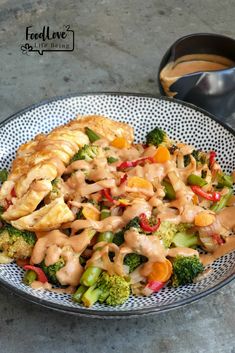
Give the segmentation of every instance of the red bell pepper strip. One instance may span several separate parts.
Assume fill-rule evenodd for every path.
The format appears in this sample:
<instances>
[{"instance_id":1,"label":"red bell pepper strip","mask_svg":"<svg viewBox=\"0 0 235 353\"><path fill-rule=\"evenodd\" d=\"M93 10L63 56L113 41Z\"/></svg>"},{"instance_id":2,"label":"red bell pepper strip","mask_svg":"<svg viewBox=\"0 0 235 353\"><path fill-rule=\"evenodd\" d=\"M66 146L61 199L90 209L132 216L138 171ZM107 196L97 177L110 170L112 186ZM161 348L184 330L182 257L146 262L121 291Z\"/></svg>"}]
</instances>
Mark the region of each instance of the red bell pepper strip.
<instances>
[{"instance_id":1,"label":"red bell pepper strip","mask_svg":"<svg viewBox=\"0 0 235 353\"><path fill-rule=\"evenodd\" d=\"M12 197L16 197L17 196L15 190L14 186L11 191L11 195Z\"/></svg>"},{"instance_id":2,"label":"red bell pepper strip","mask_svg":"<svg viewBox=\"0 0 235 353\"><path fill-rule=\"evenodd\" d=\"M215 162L216 152L214 151L210 151L209 158L209 165L212 166Z\"/></svg>"},{"instance_id":3,"label":"red bell pepper strip","mask_svg":"<svg viewBox=\"0 0 235 353\"><path fill-rule=\"evenodd\" d=\"M143 163L147 161L151 162L152 164L154 161L153 157L143 157L143 158L133 161L128 161L122 162L118 167L117 165L117 170L123 170L127 168L134 167Z\"/></svg>"},{"instance_id":4,"label":"red bell pepper strip","mask_svg":"<svg viewBox=\"0 0 235 353\"><path fill-rule=\"evenodd\" d=\"M11 200L5 199L5 203L6 205L5 210L6 210L13 204ZM14 187L13 187L10 193L12 197L16 197L17 196L15 191Z\"/></svg>"},{"instance_id":5,"label":"red bell pepper strip","mask_svg":"<svg viewBox=\"0 0 235 353\"><path fill-rule=\"evenodd\" d=\"M212 237L216 244L217 243L219 245L225 244L223 243L225 242L222 237L218 234L213 234Z\"/></svg>"},{"instance_id":6,"label":"red bell pepper strip","mask_svg":"<svg viewBox=\"0 0 235 353\"><path fill-rule=\"evenodd\" d=\"M115 200L113 199L110 193L110 189L103 189L102 192L103 197L105 197L109 202L114 203Z\"/></svg>"},{"instance_id":7,"label":"red bell pepper strip","mask_svg":"<svg viewBox=\"0 0 235 353\"><path fill-rule=\"evenodd\" d=\"M150 289L154 292L158 292L159 290L165 286L165 282L156 281L152 280L150 280L147 285L146 287Z\"/></svg>"},{"instance_id":8,"label":"red bell pepper strip","mask_svg":"<svg viewBox=\"0 0 235 353\"><path fill-rule=\"evenodd\" d=\"M119 184L119 186L126 182L128 175L125 173L121 178Z\"/></svg>"},{"instance_id":9,"label":"red bell pepper strip","mask_svg":"<svg viewBox=\"0 0 235 353\"><path fill-rule=\"evenodd\" d=\"M221 196L222 195L218 192L214 192L208 193L203 190L202 189L202 188L196 185L192 185L191 188L193 192L197 195L210 201L216 202L220 200Z\"/></svg>"},{"instance_id":10,"label":"red bell pepper strip","mask_svg":"<svg viewBox=\"0 0 235 353\"><path fill-rule=\"evenodd\" d=\"M49 281L48 280L45 274L41 268L31 265L26 265L22 268L25 270L30 270L34 271L37 275L37 280L41 282L41 283L45 283Z\"/></svg>"},{"instance_id":11,"label":"red bell pepper strip","mask_svg":"<svg viewBox=\"0 0 235 353\"><path fill-rule=\"evenodd\" d=\"M160 219L159 218L157 223L158 224L156 224L152 226L150 225L146 215L147 214L143 213L139 215L140 225L140 226L143 230L147 232L151 232L151 233L156 231L159 227L161 223Z\"/></svg>"},{"instance_id":12,"label":"red bell pepper strip","mask_svg":"<svg viewBox=\"0 0 235 353\"><path fill-rule=\"evenodd\" d=\"M13 204L11 200L5 199L6 206L5 209L6 210Z\"/></svg>"},{"instance_id":13,"label":"red bell pepper strip","mask_svg":"<svg viewBox=\"0 0 235 353\"><path fill-rule=\"evenodd\" d=\"M29 260L29 258L25 258L23 259L18 259L17 258L16 263L18 266L23 268L25 265L29 265L30 258Z\"/></svg>"}]
</instances>

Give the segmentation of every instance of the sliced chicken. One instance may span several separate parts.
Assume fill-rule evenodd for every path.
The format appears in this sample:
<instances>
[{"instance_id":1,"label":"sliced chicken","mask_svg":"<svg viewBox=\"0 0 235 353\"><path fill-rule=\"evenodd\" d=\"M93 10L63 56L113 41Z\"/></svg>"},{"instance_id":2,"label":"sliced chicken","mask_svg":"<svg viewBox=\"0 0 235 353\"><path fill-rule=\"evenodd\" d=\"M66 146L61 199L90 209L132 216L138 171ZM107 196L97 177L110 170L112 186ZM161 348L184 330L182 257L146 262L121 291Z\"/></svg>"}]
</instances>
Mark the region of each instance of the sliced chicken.
<instances>
[{"instance_id":1,"label":"sliced chicken","mask_svg":"<svg viewBox=\"0 0 235 353\"><path fill-rule=\"evenodd\" d=\"M50 181L46 180L41 180L34 183L33 183L27 193L20 199L16 199L15 203L13 204L3 213L2 218L7 221L10 220L14 220L27 215L33 212L39 204L44 198L51 190L52 189L52 185Z\"/></svg>"},{"instance_id":2,"label":"sliced chicken","mask_svg":"<svg viewBox=\"0 0 235 353\"><path fill-rule=\"evenodd\" d=\"M18 229L28 230L33 231L47 231L60 228L63 223L73 221L75 217L73 213L65 203L63 198L58 198L54 200L54 201L29 215L23 217L11 222L12 225Z\"/></svg>"}]
</instances>

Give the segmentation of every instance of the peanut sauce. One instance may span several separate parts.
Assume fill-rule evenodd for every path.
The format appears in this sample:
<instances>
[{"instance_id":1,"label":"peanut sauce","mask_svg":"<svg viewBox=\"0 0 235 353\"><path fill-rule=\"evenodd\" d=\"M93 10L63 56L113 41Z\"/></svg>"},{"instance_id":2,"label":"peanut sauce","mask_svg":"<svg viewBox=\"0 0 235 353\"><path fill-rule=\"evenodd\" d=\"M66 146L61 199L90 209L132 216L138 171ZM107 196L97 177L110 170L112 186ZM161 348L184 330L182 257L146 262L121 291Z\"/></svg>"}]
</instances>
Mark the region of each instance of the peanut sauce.
<instances>
[{"instance_id":1,"label":"peanut sauce","mask_svg":"<svg viewBox=\"0 0 235 353\"><path fill-rule=\"evenodd\" d=\"M166 163L147 163L124 170L115 167L125 161L133 161L144 156L153 157L157 151L155 146L144 147L136 145L120 149L111 147L107 139L102 138L95 143L99 150L98 155L91 161L79 160L67 165L78 148L76 142L67 140L56 131L49 141L45 140L43 136L38 137L38 142L33 148L39 164L34 165L21 176L20 182L16 181L16 189L17 198L5 213L9 212L15 207L20 208L18 203L26 198L29 192L36 192L40 202L51 189L51 181L65 173L65 178L61 180L62 186L60 190L61 195L55 198L54 203L61 199L71 214L70 218L63 222L58 224L58 229L46 232L40 231L36 234L38 239L34 247L31 258L31 264L39 264L44 260L47 267L63 258L65 265L55 274L62 285L68 285L68 291L74 291L84 270L80 264L79 257L85 250L89 253L86 267L91 265L99 267L111 274L125 275L128 270L124 264L124 257L129 253L136 253L146 256L148 261L140 267L140 275L147 277L151 271L154 262L164 262L166 257L185 256L199 256L198 251L190 248L177 248L165 249L161 241L157 236L141 234L133 228L124 233L124 243L120 246L110 243L101 242L87 249L91 242L89 234L90 229L100 232L110 231L116 232L122 229L129 221L143 213L150 218L154 210L161 221L169 221L173 223L193 223L196 215L204 210L201 201L200 206L192 202L194 194L186 182L189 175L193 173L200 176L201 172L193 156L188 166L184 167L184 156L192 153L193 147L181 143L177 144L177 150ZM111 197L110 206L111 215L103 220L85 219L74 219L77 211L83 207L88 207L99 217L100 213L93 204L87 203L91 199L100 201L102 189L109 189ZM199 231L200 235L204 233L209 234L225 232L235 229L235 206L225 208L215 216L215 222L209 227L202 227ZM216 69L216 62L211 61L207 58L194 56L196 58L187 58L188 64L184 61L175 62L173 66L168 70L170 79L175 79L177 75L189 72L194 72L208 64L207 69ZM235 250L235 237L228 237L224 245L217 247L213 254L200 255L203 263L208 264L226 253ZM168 178L176 194L176 199L168 202L164 200L165 192L161 183L164 178ZM145 179L150 183L150 187L128 187L128 180L131 176ZM15 182L7 181L1 189L1 196L8 196ZM31 286L35 289L53 290L49 283L43 284L35 280ZM116 203L119 197L128 199L125 208ZM68 228L72 229L70 238L60 230ZM107 162L108 155L119 160L112 164ZM28 145L21 149L21 155L28 155ZM120 180L126 175L126 179L120 186ZM45 173L46 183L42 178L41 173ZM110 260L110 252L114 253L114 258ZM217 65L228 65L219 61ZM32 213L32 224L36 213ZM58 158L53 154L57 150ZM50 198L47 204L52 205ZM103 151L101 147L109 147ZM50 156L45 160L46 155Z\"/></svg>"},{"instance_id":2,"label":"peanut sauce","mask_svg":"<svg viewBox=\"0 0 235 353\"><path fill-rule=\"evenodd\" d=\"M161 70L160 75L160 80L163 88L165 92L168 96L173 96L178 93L171 92L170 88L172 84L180 78L186 75L198 72L203 72L221 70L227 69L234 66L235 62L232 61L225 57L217 55L203 54L194 54L190 55L186 55L179 58L175 61L170 62Z\"/></svg>"}]
</instances>

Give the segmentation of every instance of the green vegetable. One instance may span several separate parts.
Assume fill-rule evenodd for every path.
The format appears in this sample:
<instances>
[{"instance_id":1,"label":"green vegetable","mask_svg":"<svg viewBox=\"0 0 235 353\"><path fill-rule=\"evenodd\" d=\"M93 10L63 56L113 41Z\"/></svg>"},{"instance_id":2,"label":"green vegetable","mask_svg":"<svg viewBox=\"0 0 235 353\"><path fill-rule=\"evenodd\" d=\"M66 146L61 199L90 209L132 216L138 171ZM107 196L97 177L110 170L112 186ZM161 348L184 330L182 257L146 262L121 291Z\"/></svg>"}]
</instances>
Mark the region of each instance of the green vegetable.
<instances>
[{"instance_id":1,"label":"green vegetable","mask_svg":"<svg viewBox=\"0 0 235 353\"><path fill-rule=\"evenodd\" d=\"M52 185L52 189L49 195L50 196L50 200L54 200L55 199L61 195L61 186L63 181L62 178L58 178L54 179L51 183Z\"/></svg>"},{"instance_id":2,"label":"green vegetable","mask_svg":"<svg viewBox=\"0 0 235 353\"><path fill-rule=\"evenodd\" d=\"M15 240L18 238L22 237L28 244L33 245L35 244L36 240L36 238L35 233L28 231L24 230L20 230L15 228L11 225L10 224L6 224L0 231L0 234L4 228L7 230L10 236L11 240Z\"/></svg>"},{"instance_id":3,"label":"green vegetable","mask_svg":"<svg viewBox=\"0 0 235 353\"><path fill-rule=\"evenodd\" d=\"M233 184L233 180L231 176L229 175L227 175L219 173L217 175L218 186L217 184L218 188L229 187L227 188L232 188Z\"/></svg>"},{"instance_id":4,"label":"green vegetable","mask_svg":"<svg viewBox=\"0 0 235 353\"><path fill-rule=\"evenodd\" d=\"M65 261L61 258L55 264L48 266L46 266L44 260L40 265L40 266L47 277L50 283L54 284L58 284L59 283L57 277L56 278L56 273L65 265Z\"/></svg>"},{"instance_id":5,"label":"green vegetable","mask_svg":"<svg viewBox=\"0 0 235 353\"><path fill-rule=\"evenodd\" d=\"M172 244L176 247L182 247L193 248L200 244L198 236L196 234L184 232L179 232L178 234L177 232L172 241Z\"/></svg>"},{"instance_id":6,"label":"green vegetable","mask_svg":"<svg viewBox=\"0 0 235 353\"><path fill-rule=\"evenodd\" d=\"M86 264L86 259L82 256L80 256L79 259L80 264L83 266Z\"/></svg>"},{"instance_id":7,"label":"green vegetable","mask_svg":"<svg viewBox=\"0 0 235 353\"><path fill-rule=\"evenodd\" d=\"M103 208L100 213L100 219L102 220L108 217L110 217L111 213L109 209L105 208Z\"/></svg>"},{"instance_id":8,"label":"green vegetable","mask_svg":"<svg viewBox=\"0 0 235 353\"><path fill-rule=\"evenodd\" d=\"M212 205L211 210L215 212L218 212L222 210L227 204L230 198L233 194L233 190L231 189L229 189L227 193L221 197L220 201L217 202Z\"/></svg>"},{"instance_id":9,"label":"green vegetable","mask_svg":"<svg viewBox=\"0 0 235 353\"><path fill-rule=\"evenodd\" d=\"M103 232L98 235L98 237L97 241L100 242L104 241L105 242L111 243L113 240L114 235L113 232L109 231L105 231L107 232Z\"/></svg>"},{"instance_id":10,"label":"green vegetable","mask_svg":"<svg viewBox=\"0 0 235 353\"><path fill-rule=\"evenodd\" d=\"M70 162L71 163L77 160L85 160L89 162L97 156L99 149L98 151L98 146L90 145L84 145L72 158Z\"/></svg>"},{"instance_id":11,"label":"green vegetable","mask_svg":"<svg viewBox=\"0 0 235 353\"><path fill-rule=\"evenodd\" d=\"M0 220L2 216L2 215L5 211L4 207L2 206L0 206Z\"/></svg>"},{"instance_id":12,"label":"green vegetable","mask_svg":"<svg viewBox=\"0 0 235 353\"><path fill-rule=\"evenodd\" d=\"M164 185L165 198L169 200L174 200L176 197L175 191L171 183L165 180L163 180L162 183L163 187Z\"/></svg>"},{"instance_id":13,"label":"green vegetable","mask_svg":"<svg viewBox=\"0 0 235 353\"><path fill-rule=\"evenodd\" d=\"M160 144L167 143L168 139L168 137L165 131L157 127L156 126L153 130L148 133L146 137L146 141L148 145L152 145L159 146Z\"/></svg>"},{"instance_id":14,"label":"green vegetable","mask_svg":"<svg viewBox=\"0 0 235 353\"><path fill-rule=\"evenodd\" d=\"M114 163L118 161L118 159L111 156L106 158L108 159L107 160L109 164L110 164Z\"/></svg>"},{"instance_id":15,"label":"green vegetable","mask_svg":"<svg viewBox=\"0 0 235 353\"><path fill-rule=\"evenodd\" d=\"M86 286L80 285L76 291L72 296L73 301L78 302L76 303L81 303L82 299L81 301L83 295L87 290L88 288Z\"/></svg>"},{"instance_id":16,"label":"green vegetable","mask_svg":"<svg viewBox=\"0 0 235 353\"><path fill-rule=\"evenodd\" d=\"M114 306L123 304L129 297L130 293L130 285L123 277L116 275L110 276L107 272L103 272L99 278L96 284L91 287L86 291L82 297L82 301L85 306L89 307L98 301L102 303L106 303L108 305Z\"/></svg>"},{"instance_id":17,"label":"green vegetable","mask_svg":"<svg viewBox=\"0 0 235 353\"><path fill-rule=\"evenodd\" d=\"M6 181L8 177L8 171L6 169L2 169L1 171L0 169L0 180L2 183Z\"/></svg>"},{"instance_id":18,"label":"green vegetable","mask_svg":"<svg viewBox=\"0 0 235 353\"><path fill-rule=\"evenodd\" d=\"M139 217L134 217L133 219L129 221L127 225L120 231L114 234L113 243L114 243L119 246L124 242L124 233L131 228L135 228L140 229L139 222Z\"/></svg>"},{"instance_id":19,"label":"green vegetable","mask_svg":"<svg viewBox=\"0 0 235 353\"><path fill-rule=\"evenodd\" d=\"M190 224L182 223L177 225L168 221L162 221L159 228L155 233L154 231L154 235L158 236L162 241L165 248L169 248L171 246L174 236L179 232L186 232L191 226Z\"/></svg>"},{"instance_id":20,"label":"green vegetable","mask_svg":"<svg viewBox=\"0 0 235 353\"><path fill-rule=\"evenodd\" d=\"M171 280L172 286L177 287L181 285L189 284L193 282L194 278L198 276L201 272L203 272L204 268L198 257L194 255L195 256L190 256L186 257L182 256L178 256L174 259L173 264L173 275Z\"/></svg>"},{"instance_id":21,"label":"green vegetable","mask_svg":"<svg viewBox=\"0 0 235 353\"><path fill-rule=\"evenodd\" d=\"M201 187L206 185L207 183L204 179L197 175L193 174L189 175L187 179L187 183L190 185L196 185Z\"/></svg>"},{"instance_id":22,"label":"green vegetable","mask_svg":"<svg viewBox=\"0 0 235 353\"><path fill-rule=\"evenodd\" d=\"M85 218L82 211L83 211L83 207L81 207L77 213L76 216L77 219L85 219Z\"/></svg>"},{"instance_id":23,"label":"green vegetable","mask_svg":"<svg viewBox=\"0 0 235 353\"><path fill-rule=\"evenodd\" d=\"M94 285L98 279L102 271L100 268L93 266L89 266L82 275L81 280L80 278L80 283L85 286L89 287Z\"/></svg>"},{"instance_id":24,"label":"green vegetable","mask_svg":"<svg viewBox=\"0 0 235 353\"><path fill-rule=\"evenodd\" d=\"M16 258L14 259L22 258L26 258L31 256L32 250L34 245L36 241L36 237L34 233L27 231L22 231L15 228L9 224L5 224L0 230L0 250L4 251L5 254L11 258Z\"/></svg>"},{"instance_id":25,"label":"green vegetable","mask_svg":"<svg viewBox=\"0 0 235 353\"><path fill-rule=\"evenodd\" d=\"M193 150L193 152L191 154L195 159L197 163L201 164L205 164L206 162L206 153L205 153L200 150ZM190 154L184 156L184 163L185 167L190 164L191 160L190 158Z\"/></svg>"},{"instance_id":26,"label":"green vegetable","mask_svg":"<svg viewBox=\"0 0 235 353\"><path fill-rule=\"evenodd\" d=\"M94 132L94 131L87 127L85 127L85 132L89 139L91 143L92 143L100 139L100 136Z\"/></svg>"},{"instance_id":27,"label":"green vegetable","mask_svg":"<svg viewBox=\"0 0 235 353\"><path fill-rule=\"evenodd\" d=\"M129 273L133 272L136 268L148 260L147 259L145 256L134 253L129 253L131 254L127 254L124 259L124 264L128 266L129 268Z\"/></svg>"},{"instance_id":28,"label":"green vegetable","mask_svg":"<svg viewBox=\"0 0 235 353\"><path fill-rule=\"evenodd\" d=\"M24 275L23 280L23 282L24 284L29 286L33 281L37 280L37 275L35 271L31 270L27 270Z\"/></svg>"}]
</instances>

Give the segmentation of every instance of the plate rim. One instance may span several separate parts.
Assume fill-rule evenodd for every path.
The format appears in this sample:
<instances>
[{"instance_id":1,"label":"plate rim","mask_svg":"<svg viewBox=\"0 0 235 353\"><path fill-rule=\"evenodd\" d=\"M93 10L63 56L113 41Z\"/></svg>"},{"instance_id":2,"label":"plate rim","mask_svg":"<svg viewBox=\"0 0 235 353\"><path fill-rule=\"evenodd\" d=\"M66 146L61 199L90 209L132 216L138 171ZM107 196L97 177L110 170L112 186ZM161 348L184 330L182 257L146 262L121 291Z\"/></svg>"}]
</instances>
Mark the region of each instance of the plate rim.
<instances>
[{"instance_id":1,"label":"plate rim","mask_svg":"<svg viewBox=\"0 0 235 353\"><path fill-rule=\"evenodd\" d=\"M135 318L141 316L166 312L186 305L196 301L213 293L231 282L235 277L235 273L232 272L226 279L205 291L195 294L187 298L179 300L175 303L167 304L157 307L143 308L139 309L118 311L97 310L80 307L76 307L62 306L44 299L39 298L23 291L1 278L0 279L0 285L13 293L29 302L34 303L46 308L69 314L92 318L108 319L115 318ZM149 98L158 100L162 100L188 107L201 113L209 117L228 131L235 137L235 130L224 122L209 112L190 103L173 98L165 97L160 95L146 94L142 93L101 91L99 92L84 92L72 93L65 95L56 96L46 99L22 109L3 120L0 124L0 129L11 121L16 119L20 116L41 106L52 103L56 101L77 97L88 96L129 96Z\"/></svg>"}]
</instances>

